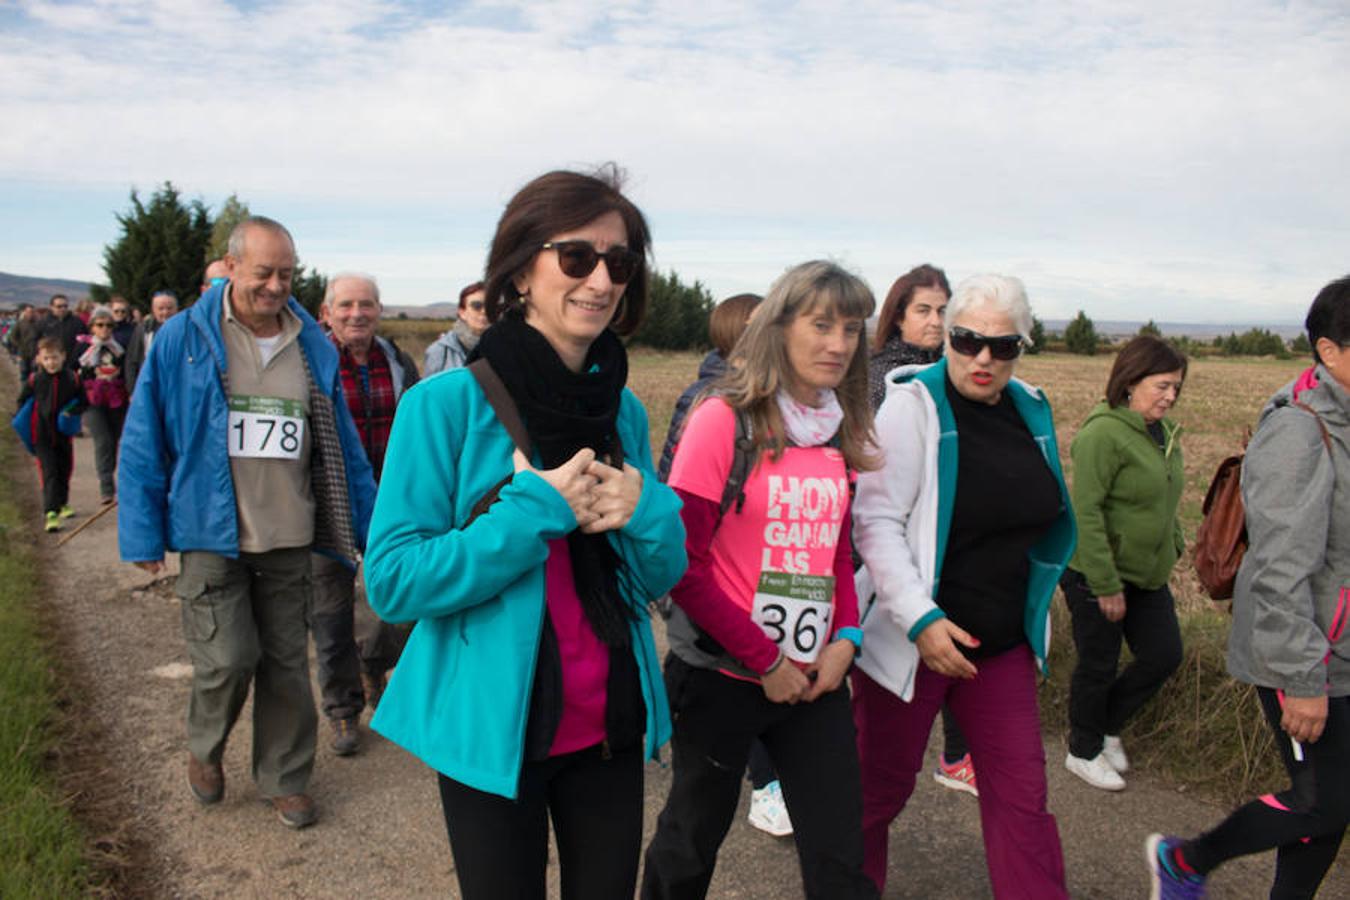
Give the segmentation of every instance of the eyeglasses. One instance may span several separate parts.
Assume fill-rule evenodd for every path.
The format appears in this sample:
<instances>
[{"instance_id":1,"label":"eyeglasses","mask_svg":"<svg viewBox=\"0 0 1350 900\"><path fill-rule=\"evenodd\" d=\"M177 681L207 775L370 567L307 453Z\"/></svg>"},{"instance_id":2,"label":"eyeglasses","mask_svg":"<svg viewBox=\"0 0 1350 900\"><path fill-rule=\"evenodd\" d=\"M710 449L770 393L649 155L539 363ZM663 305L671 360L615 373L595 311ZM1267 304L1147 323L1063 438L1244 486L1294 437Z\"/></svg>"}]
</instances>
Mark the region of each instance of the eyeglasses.
<instances>
[{"instance_id":1,"label":"eyeglasses","mask_svg":"<svg viewBox=\"0 0 1350 900\"><path fill-rule=\"evenodd\" d=\"M635 276L642 261L642 255L624 246L612 246L601 255L589 241L579 240L547 242L539 247L543 250L557 250L559 267L566 276L574 278L586 278L593 272L600 260L604 259L610 280L616 284L626 284Z\"/></svg>"},{"instance_id":2,"label":"eyeglasses","mask_svg":"<svg viewBox=\"0 0 1350 900\"><path fill-rule=\"evenodd\" d=\"M104 320L93 322L88 326L91 328L112 328L113 326L111 322Z\"/></svg>"},{"instance_id":3,"label":"eyeglasses","mask_svg":"<svg viewBox=\"0 0 1350 900\"><path fill-rule=\"evenodd\" d=\"M950 345L952 350L964 356L975 357L987 346L993 359L1004 361L1014 360L1021 354L1023 338L1019 335L987 336L963 327L954 327L949 330Z\"/></svg>"}]
</instances>

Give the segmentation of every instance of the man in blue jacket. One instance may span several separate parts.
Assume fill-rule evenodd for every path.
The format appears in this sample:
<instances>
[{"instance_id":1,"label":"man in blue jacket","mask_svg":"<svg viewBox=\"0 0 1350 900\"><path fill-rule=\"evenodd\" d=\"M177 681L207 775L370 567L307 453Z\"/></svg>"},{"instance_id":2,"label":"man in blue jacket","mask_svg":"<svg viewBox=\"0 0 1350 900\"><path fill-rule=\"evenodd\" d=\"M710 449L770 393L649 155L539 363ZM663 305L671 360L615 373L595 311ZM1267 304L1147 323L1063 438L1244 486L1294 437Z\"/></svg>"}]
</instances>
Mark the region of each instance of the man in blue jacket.
<instances>
[{"instance_id":1,"label":"man in blue jacket","mask_svg":"<svg viewBox=\"0 0 1350 900\"><path fill-rule=\"evenodd\" d=\"M230 281L209 290L193 307L163 324L147 356L126 422L119 466L119 545L122 558L153 574L162 571L165 551L181 552L181 571L177 584L193 677L188 717L188 786L203 804L216 803L224 793L222 758L226 739L254 683L253 778L284 824L299 828L315 821L315 805L306 792L314 761L317 719L308 673L306 614L311 602L310 552L323 552L355 567L364 541L375 491L373 476L341 391L336 350L290 293L296 255L290 233L276 221L255 216L240 223L231 234L226 259Z\"/></svg>"}]
</instances>

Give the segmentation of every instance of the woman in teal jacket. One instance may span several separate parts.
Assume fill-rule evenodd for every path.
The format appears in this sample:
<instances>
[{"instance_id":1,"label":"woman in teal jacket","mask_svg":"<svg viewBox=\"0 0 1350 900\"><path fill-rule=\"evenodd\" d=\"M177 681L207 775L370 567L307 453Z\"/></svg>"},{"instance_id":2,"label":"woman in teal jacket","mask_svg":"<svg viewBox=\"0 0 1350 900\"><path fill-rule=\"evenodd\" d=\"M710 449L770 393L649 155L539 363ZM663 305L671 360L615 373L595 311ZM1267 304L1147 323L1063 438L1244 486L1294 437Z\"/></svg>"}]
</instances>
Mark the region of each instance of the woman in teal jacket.
<instances>
[{"instance_id":1,"label":"woman in teal jacket","mask_svg":"<svg viewBox=\"0 0 1350 900\"><path fill-rule=\"evenodd\" d=\"M395 422L372 524L365 576L371 606L384 620L417 623L371 725L436 769L462 897L544 897L550 816L556 832L564 898L632 896L641 841L643 761L670 737L669 715L646 606L673 586L685 569L684 535L676 497L652 472L646 413L626 387L627 357L617 334L635 331L646 305L648 229L641 213L619 192L617 178L555 171L530 182L511 200L502 216L488 258L487 311L494 323L481 338L469 367L428 378L407 393ZM533 458L518 451L493 406L518 410ZM479 386L484 361L499 380L510 404L490 399Z\"/></svg>"},{"instance_id":2,"label":"woman in teal jacket","mask_svg":"<svg viewBox=\"0 0 1350 900\"><path fill-rule=\"evenodd\" d=\"M1139 336L1119 351L1107 383L1106 398L1091 411L1070 447L1074 465L1073 500L1079 535L1078 548L1061 583L1071 615L1078 660L1070 685L1070 737L1066 768L1090 785L1106 790L1123 790L1128 761L1119 737L1124 724L1156 693L1181 662L1182 643L1168 578L1184 546L1177 510L1185 479L1177 425L1165 416L1179 396L1187 370L1187 358L1158 337ZM1134 660L1117 675L1122 638L1129 644Z\"/></svg>"}]
</instances>

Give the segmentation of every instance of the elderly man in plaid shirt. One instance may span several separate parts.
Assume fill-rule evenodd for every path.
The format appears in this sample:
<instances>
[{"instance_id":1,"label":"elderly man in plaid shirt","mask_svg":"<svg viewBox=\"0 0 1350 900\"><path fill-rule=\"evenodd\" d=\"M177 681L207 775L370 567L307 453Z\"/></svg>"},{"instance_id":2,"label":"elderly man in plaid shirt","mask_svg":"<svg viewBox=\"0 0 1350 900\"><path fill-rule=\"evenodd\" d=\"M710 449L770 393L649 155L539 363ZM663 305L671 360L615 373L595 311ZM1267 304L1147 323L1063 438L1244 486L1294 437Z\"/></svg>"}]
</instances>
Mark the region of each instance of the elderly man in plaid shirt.
<instances>
[{"instance_id":1,"label":"elderly man in plaid shirt","mask_svg":"<svg viewBox=\"0 0 1350 900\"><path fill-rule=\"evenodd\" d=\"M379 620L363 601L357 604L353 574L349 569L317 554L312 557L314 592L311 627L315 643L323 711L333 727L332 749L339 756L355 754L360 748L359 716L367 703L373 708L383 690L387 672L395 665L407 631ZM324 321L339 355L339 370L344 396L376 478L380 476L396 406L404 391L419 379L414 362L391 341L376 334L382 308L376 279L362 273L342 273L329 280L323 308Z\"/></svg>"}]
</instances>

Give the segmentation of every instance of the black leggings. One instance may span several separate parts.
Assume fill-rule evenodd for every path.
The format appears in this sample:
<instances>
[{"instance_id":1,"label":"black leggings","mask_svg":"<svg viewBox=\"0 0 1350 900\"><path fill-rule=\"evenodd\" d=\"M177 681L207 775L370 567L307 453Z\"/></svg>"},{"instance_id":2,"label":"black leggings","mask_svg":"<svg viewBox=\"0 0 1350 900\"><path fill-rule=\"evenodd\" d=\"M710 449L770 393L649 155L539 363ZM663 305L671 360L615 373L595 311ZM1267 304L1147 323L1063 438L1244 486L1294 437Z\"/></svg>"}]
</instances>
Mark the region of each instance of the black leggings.
<instances>
[{"instance_id":1,"label":"black leggings","mask_svg":"<svg viewBox=\"0 0 1350 900\"><path fill-rule=\"evenodd\" d=\"M671 654L667 659L665 677L674 721L672 786L647 852L641 895L644 900L693 900L707 896L720 847L734 817L750 747L758 737L776 768L792 824L807 899L850 900L876 898L876 888L862 871L861 791L855 732L845 686L810 702L793 705L770 703L760 685L691 666Z\"/></svg>"},{"instance_id":2,"label":"black leggings","mask_svg":"<svg viewBox=\"0 0 1350 900\"><path fill-rule=\"evenodd\" d=\"M1301 744L1303 760L1295 759L1291 738L1280 728L1281 706L1276 690L1257 688L1262 705L1291 781L1290 788L1245 804L1214 829L1180 847L1185 862L1202 875L1231 858L1278 847L1276 877L1270 896L1274 900L1293 900L1313 897L1338 851L1350 817L1350 697L1329 698L1326 727L1318 742Z\"/></svg>"},{"instance_id":3,"label":"black leggings","mask_svg":"<svg viewBox=\"0 0 1350 900\"><path fill-rule=\"evenodd\" d=\"M643 826L643 768L641 746L605 757L599 746L523 765L517 800L480 791L440 774L439 781L443 810L463 900L545 900L546 872L550 816L558 848L562 899L569 900L633 896L636 885Z\"/></svg>"}]
</instances>

